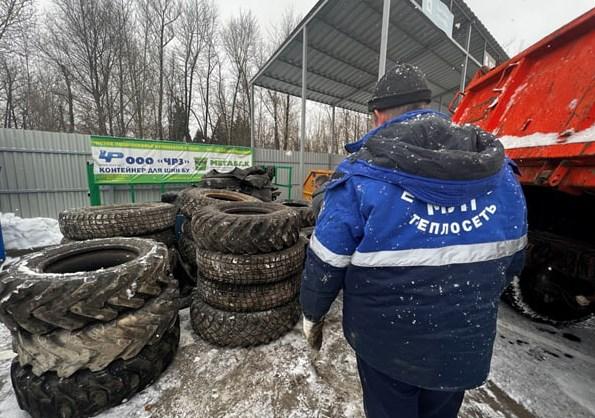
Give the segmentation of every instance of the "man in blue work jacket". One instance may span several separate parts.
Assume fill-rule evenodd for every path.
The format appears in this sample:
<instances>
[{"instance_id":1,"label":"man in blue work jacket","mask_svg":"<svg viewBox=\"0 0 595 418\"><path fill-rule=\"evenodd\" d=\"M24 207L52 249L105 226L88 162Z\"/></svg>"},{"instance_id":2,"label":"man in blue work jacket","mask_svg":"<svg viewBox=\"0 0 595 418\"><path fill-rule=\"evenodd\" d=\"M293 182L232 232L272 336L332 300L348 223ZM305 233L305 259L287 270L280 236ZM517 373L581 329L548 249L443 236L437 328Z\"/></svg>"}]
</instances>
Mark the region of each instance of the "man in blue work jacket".
<instances>
[{"instance_id":1,"label":"man in blue work jacket","mask_svg":"<svg viewBox=\"0 0 595 418\"><path fill-rule=\"evenodd\" d=\"M357 142L346 146L351 155L340 164L332 181L327 184L323 207L309 246L301 293L306 338L313 348L320 349L324 319L339 291L343 290L343 325L345 337L356 352L366 414L370 418L453 418L457 416L465 391L483 384L488 376L495 335L499 297L513 276L520 273L527 239L526 206L522 190L516 177L514 164L505 157L503 146L494 136L472 125L454 125L446 115L426 108L432 98L425 77L415 66L400 64L388 71L377 84L375 96L369 103L376 127Z\"/></svg>"}]
</instances>

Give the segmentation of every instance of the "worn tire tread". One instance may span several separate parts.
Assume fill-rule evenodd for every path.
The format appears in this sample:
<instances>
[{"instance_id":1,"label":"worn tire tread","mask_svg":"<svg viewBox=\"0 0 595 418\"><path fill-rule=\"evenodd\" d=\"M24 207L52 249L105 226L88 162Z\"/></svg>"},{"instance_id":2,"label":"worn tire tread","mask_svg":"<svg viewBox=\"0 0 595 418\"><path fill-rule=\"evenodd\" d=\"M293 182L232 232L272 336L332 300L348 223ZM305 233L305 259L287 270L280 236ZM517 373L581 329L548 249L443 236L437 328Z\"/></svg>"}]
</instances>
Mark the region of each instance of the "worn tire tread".
<instances>
[{"instance_id":1,"label":"worn tire tread","mask_svg":"<svg viewBox=\"0 0 595 418\"><path fill-rule=\"evenodd\" d=\"M230 203L217 206L207 206L196 212L192 222L192 228L194 240L198 247L206 250L232 254L265 254L283 250L294 245L299 240L299 215L291 209L281 205L263 202L258 204L252 203ZM265 214L249 215L230 213L224 211L229 210L234 210L238 208L244 210L252 208L269 212Z\"/></svg>"},{"instance_id":2,"label":"worn tire tread","mask_svg":"<svg viewBox=\"0 0 595 418\"><path fill-rule=\"evenodd\" d=\"M134 357L128 360L116 360L102 370L95 372L88 370L80 370L68 378L59 378L55 372L49 372L37 377L32 371L31 366L21 366L17 359L13 360L11 371L11 378L19 406L34 418L83 418L93 416L107 409L120 404L153 383L165 370L173 360L179 344L180 328L178 319L159 341L145 347Z\"/></svg>"},{"instance_id":3,"label":"worn tire tread","mask_svg":"<svg viewBox=\"0 0 595 418\"><path fill-rule=\"evenodd\" d=\"M167 248L162 244L152 241L133 238L113 238L72 243L47 249L24 258L10 267L6 274L0 281L0 320L12 331L17 331L21 328L33 334L45 334L59 328L73 331L93 322L107 322L116 318L120 313L143 306L146 300L159 295L164 287L172 282ZM67 275L46 274L35 271L35 267L41 264L50 257L75 251L122 245L140 249L142 255L118 267L90 272L71 273Z\"/></svg>"},{"instance_id":4,"label":"worn tire tread","mask_svg":"<svg viewBox=\"0 0 595 418\"><path fill-rule=\"evenodd\" d=\"M297 298L285 305L265 311L248 313L234 312L228 312L214 308L195 296L190 309L192 327L199 336L211 344L224 347L249 347L268 343L281 337L291 330L299 320L301 313L299 302Z\"/></svg>"},{"instance_id":5,"label":"worn tire tread","mask_svg":"<svg viewBox=\"0 0 595 418\"><path fill-rule=\"evenodd\" d=\"M89 207L70 209L63 211L59 214L59 226L64 237L73 240L83 240L114 237L131 237L150 234L170 228L174 226L177 209L174 205L167 203L138 203L134 204L110 205L95 207Z\"/></svg>"}]
</instances>

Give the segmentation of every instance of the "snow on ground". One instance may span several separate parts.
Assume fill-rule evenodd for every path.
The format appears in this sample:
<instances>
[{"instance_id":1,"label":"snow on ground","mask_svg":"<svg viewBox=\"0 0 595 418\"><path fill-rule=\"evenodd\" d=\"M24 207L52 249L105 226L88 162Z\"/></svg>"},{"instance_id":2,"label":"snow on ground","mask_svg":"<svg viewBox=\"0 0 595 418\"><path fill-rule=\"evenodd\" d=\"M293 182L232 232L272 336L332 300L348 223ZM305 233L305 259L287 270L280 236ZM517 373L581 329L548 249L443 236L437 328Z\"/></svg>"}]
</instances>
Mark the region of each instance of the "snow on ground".
<instances>
[{"instance_id":1,"label":"snow on ground","mask_svg":"<svg viewBox=\"0 0 595 418\"><path fill-rule=\"evenodd\" d=\"M49 218L22 218L17 216L13 213L0 213L0 223L2 226L2 230L5 246L7 250L22 250L43 247L45 246L59 244L63 237L60 232L57 220Z\"/></svg>"},{"instance_id":2,"label":"snow on ground","mask_svg":"<svg viewBox=\"0 0 595 418\"><path fill-rule=\"evenodd\" d=\"M311 359L298 325L285 337L269 345L248 349L219 349L204 342L191 330L187 309L181 311L182 333L180 347L174 362L156 383L122 405L100 414L101 418L333 418L363 418L360 387L353 353L343 338L340 321L341 302L337 301L328 317L323 348L318 359ZM467 394L460 418L576 418L595 417L595 355L592 349L595 343L595 321L561 329L532 322L521 317L506 306L502 305L491 375L486 385ZM9 369L12 356L8 331L0 325L0 416L4 418L26 418L27 414L19 410L10 384Z\"/></svg>"}]
</instances>

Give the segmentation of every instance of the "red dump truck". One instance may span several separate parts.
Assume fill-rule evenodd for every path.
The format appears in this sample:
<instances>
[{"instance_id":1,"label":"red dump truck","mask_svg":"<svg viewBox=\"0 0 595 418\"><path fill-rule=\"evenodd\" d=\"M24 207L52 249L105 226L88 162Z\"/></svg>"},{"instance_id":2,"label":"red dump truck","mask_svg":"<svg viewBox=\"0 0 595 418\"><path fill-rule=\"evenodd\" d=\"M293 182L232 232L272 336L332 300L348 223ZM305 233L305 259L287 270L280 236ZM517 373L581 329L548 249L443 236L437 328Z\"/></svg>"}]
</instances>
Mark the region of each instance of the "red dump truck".
<instances>
[{"instance_id":1,"label":"red dump truck","mask_svg":"<svg viewBox=\"0 0 595 418\"><path fill-rule=\"evenodd\" d=\"M516 278L508 292L508 298L514 306L526 314L550 322L576 321L591 316L595 310L595 24L595 8L492 70L478 72L461 95L452 120L459 124L472 123L497 135L505 146L508 156L516 162L521 172L521 178L527 201L530 233L526 267L520 278Z\"/></svg>"}]
</instances>

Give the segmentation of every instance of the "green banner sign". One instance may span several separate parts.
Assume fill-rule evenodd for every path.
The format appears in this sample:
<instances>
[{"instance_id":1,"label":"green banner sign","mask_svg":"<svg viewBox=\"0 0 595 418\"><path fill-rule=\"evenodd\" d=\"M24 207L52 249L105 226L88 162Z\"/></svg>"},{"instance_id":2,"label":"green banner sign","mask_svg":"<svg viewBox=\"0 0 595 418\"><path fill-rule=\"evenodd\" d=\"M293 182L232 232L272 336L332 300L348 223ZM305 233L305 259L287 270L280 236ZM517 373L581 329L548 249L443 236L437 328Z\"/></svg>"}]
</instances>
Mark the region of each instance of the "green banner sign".
<instances>
[{"instance_id":1,"label":"green banner sign","mask_svg":"<svg viewBox=\"0 0 595 418\"><path fill-rule=\"evenodd\" d=\"M91 140L92 156L94 164L93 172L96 184L141 184L164 183L189 183L199 181L205 173L213 169L223 172L230 171L236 167L245 168L253 165L252 148L206 144L196 144L175 142L92 136Z\"/></svg>"}]
</instances>

